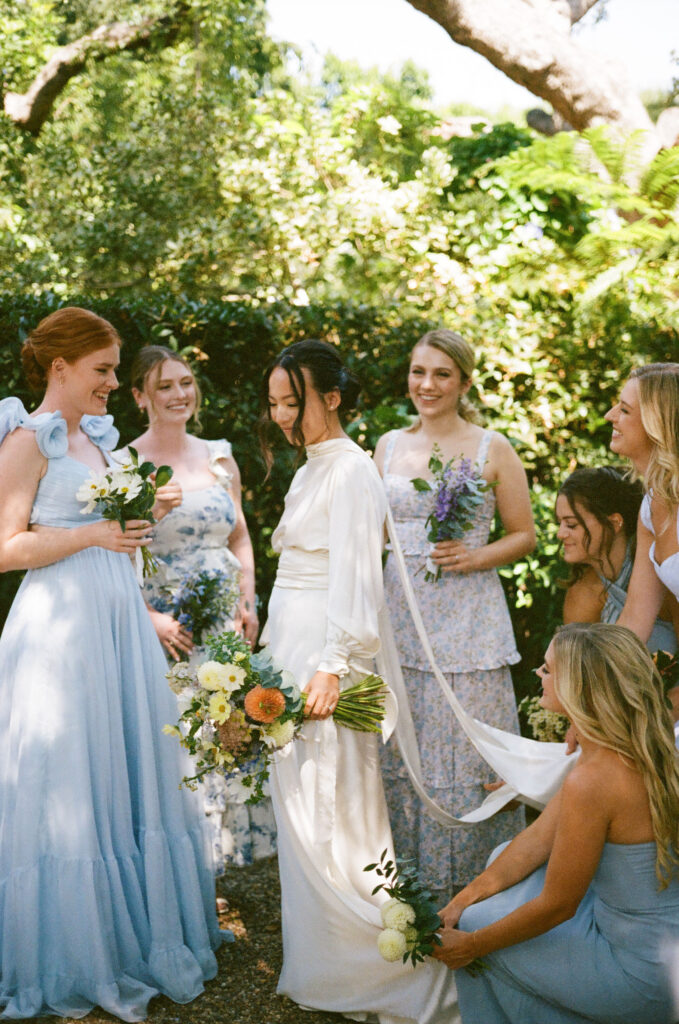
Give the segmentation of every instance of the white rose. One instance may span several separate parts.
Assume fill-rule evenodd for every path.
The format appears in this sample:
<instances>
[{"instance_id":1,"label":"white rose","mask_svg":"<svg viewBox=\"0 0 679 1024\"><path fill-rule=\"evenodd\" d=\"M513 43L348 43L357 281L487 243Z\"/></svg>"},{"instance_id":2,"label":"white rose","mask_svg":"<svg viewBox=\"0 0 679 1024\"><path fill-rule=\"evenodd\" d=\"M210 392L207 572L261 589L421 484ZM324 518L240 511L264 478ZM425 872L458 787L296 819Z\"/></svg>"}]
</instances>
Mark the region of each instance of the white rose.
<instances>
[{"instance_id":1,"label":"white rose","mask_svg":"<svg viewBox=\"0 0 679 1024\"><path fill-rule=\"evenodd\" d=\"M403 933L407 927L415 922L416 915L413 907L406 903L397 900L393 900L381 908L382 921L386 929L395 929Z\"/></svg>"},{"instance_id":2,"label":"white rose","mask_svg":"<svg viewBox=\"0 0 679 1024\"><path fill-rule=\"evenodd\" d=\"M290 720L283 722L277 720L262 730L262 737L267 746L276 749L280 748L286 745L294 738L295 732L294 722Z\"/></svg>"},{"instance_id":3,"label":"white rose","mask_svg":"<svg viewBox=\"0 0 679 1024\"><path fill-rule=\"evenodd\" d=\"M377 942L378 950L383 959L389 962L394 962L402 959L407 950L407 944L405 936L402 932L389 928L387 928L380 933Z\"/></svg>"}]
</instances>

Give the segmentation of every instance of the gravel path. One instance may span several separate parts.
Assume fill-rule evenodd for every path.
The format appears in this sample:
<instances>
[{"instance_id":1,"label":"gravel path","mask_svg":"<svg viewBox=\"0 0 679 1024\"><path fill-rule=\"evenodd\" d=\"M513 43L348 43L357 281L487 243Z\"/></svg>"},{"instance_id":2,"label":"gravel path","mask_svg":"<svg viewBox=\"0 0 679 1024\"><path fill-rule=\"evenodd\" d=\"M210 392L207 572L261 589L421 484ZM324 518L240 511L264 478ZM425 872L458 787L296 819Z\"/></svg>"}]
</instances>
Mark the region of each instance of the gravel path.
<instances>
[{"instance_id":1,"label":"gravel path","mask_svg":"<svg viewBox=\"0 0 679 1024\"><path fill-rule=\"evenodd\" d=\"M180 1006L161 996L151 1002L148 1024L337 1024L347 1020L338 1014L302 1011L291 1000L276 995L276 984L282 961L280 922L280 892L276 858L272 857L242 870L233 868L218 883L218 893L228 901L228 911L220 917L221 926L230 928L236 936L236 942L221 947L217 954L219 969L216 979L207 983L205 993L187 1006ZM109 1014L95 1009L81 1020L89 1024L102 1024L119 1020ZM55 1017L35 1018L43 1024L55 1024ZM72 1018L66 1018L66 1024L78 1024Z\"/></svg>"}]
</instances>

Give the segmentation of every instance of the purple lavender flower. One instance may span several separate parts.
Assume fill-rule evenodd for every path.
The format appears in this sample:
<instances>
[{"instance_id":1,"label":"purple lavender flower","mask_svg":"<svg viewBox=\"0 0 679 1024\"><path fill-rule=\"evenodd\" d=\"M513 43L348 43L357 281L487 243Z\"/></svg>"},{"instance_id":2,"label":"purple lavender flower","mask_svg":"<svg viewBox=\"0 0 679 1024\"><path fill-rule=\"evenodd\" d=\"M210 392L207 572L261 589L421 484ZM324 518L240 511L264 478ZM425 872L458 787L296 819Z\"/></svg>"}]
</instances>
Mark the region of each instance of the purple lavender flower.
<instances>
[{"instance_id":1,"label":"purple lavender flower","mask_svg":"<svg viewBox=\"0 0 679 1024\"><path fill-rule=\"evenodd\" d=\"M443 540L460 539L472 528L477 507L483 503L485 493L491 485L485 480L469 458L454 457L443 465L439 446L434 445L429 462L429 468L433 477L432 482L417 478L412 481L417 491L434 491L434 506L426 521L428 540L433 544ZM436 572L427 568L425 580L436 580L440 578L441 569L437 565Z\"/></svg>"}]
</instances>

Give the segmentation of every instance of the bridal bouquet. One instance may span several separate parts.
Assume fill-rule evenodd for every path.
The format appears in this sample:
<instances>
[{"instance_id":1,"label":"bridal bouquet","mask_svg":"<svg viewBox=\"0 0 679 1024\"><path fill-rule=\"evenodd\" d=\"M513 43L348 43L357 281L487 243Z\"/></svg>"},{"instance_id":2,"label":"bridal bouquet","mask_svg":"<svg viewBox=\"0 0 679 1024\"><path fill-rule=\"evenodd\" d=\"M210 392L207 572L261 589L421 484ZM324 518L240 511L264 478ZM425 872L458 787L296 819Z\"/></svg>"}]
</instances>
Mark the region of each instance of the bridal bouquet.
<instances>
[{"instance_id":1,"label":"bridal bouquet","mask_svg":"<svg viewBox=\"0 0 679 1024\"><path fill-rule=\"evenodd\" d=\"M152 512L157 488L165 485L171 479L173 471L168 465L157 468L149 460L140 464L137 450L128 446L129 458L102 474L92 473L76 492L76 499L86 503L80 514L90 514L98 507L104 519L118 522L124 532L127 520L140 519L155 522ZM140 547L144 577L157 572L158 564L147 547Z\"/></svg>"},{"instance_id":2,"label":"bridal bouquet","mask_svg":"<svg viewBox=\"0 0 679 1024\"><path fill-rule=\"evenodd\" d=\"M378 863L368 864L363 870L373 872L385 879L372 890L373 895L382 890L392 898L380 907L383 928L378 937L377 944L381 957L390 962L411 960L414 967L433 951L435 945L441 945L441 940L437 933L443 925L429 893L419 881L415 871L411 866L398 866L388 858L388 853L384 849Z\"/></svg>"},{"instance_id":3,"label":"bridal bouquet","mask_svg":"<svg viewBox=\"0 0 679 1024\"><path fill-rule=\"evenodd\" d=\"M193 671L184 662L172 667L167 675L171 688L180 695L184 705L178 724L165 726L165 731L175 735L195 759L196 773L182 781L192 787L211 771L221 769L230 775L237 773L243 786L251 791L245 803L257 803L263 798L269 763L275 751L291 741L305 720L303 711L306 695L301 693L292 675L277 664L266 649L253 654L248 643L237 633L228 631L205 641L209 657ZM336 723L360 731L379 732L384 714L386 689L380 677L370 675L341 693L333 717Z\"/></svg>"},{"instance_id":4,"label":"bridal bouquet","mask_svg":"<svg viewBox=\"0 0 679 1024\"><path fill-rule=\"evenodd\" d=\"M207 631L228 619L232 619L236 613L240 598L240 574L235 568L231 574L218 569L206 570L186 574L175 587L167 586L162 588L167 597L163 608L187 630L191 632L195 644L200 645Z\"/></svg>"},{"instance_id":5,"label":"bridal bouquet","mask_svg":"<svg viewBox=\"0 0 679 1024\"><path fill-rule=\"evenodd\" d=\"M465 533L472 528L476 508L483 503L485 492L493 485L486 481L470 459L455 457L443 464L441 449L435 443L428 465L433 477L432 481L416 478L411 481L417 492L434 492L434 508L426 520L427 538L433 545L443 540L462 539ZM425 576L426 581L438 581L442 570L431 558L427 558Z\"/></svg>"}]
</instances>

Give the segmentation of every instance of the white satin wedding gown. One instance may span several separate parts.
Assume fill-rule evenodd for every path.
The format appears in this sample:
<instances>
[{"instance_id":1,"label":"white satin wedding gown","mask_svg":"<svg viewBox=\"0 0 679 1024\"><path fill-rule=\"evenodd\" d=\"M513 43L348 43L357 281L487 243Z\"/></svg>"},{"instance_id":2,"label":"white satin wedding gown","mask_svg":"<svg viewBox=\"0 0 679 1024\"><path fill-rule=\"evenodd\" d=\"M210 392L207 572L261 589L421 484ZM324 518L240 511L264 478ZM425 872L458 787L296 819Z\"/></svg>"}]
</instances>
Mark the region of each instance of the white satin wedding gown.
<instances>
[{"instance_id":1,"label":"white satin wedding gown","mask_svg":"<svg viewBox=\"0 0 679 1024\"><path fill-rule=\"evenodd\" d=\"M386 849L394 853L379 767L378 737L338 727L330 720L305 723L302 736L278 753L271 775L271 789L278 830L284 960L278 990L303 1006L343 1013L355 1020L379 1019L380 1024L453 1024L458 1020L454 973L431 959L418 966L384 962L377 950L382 894L370 895L379 878L362 870ZM317 669L339 674L344 688L374 670L373 659L380 646L378 614L383 603L381 558L386 501L381 481L370 457L346 437L308 446L306 464L296 473L286 498L284 513L272 539L280 561L264 636L275 658L294 674L302 689Z\"/></svg>"}]
</instances>

